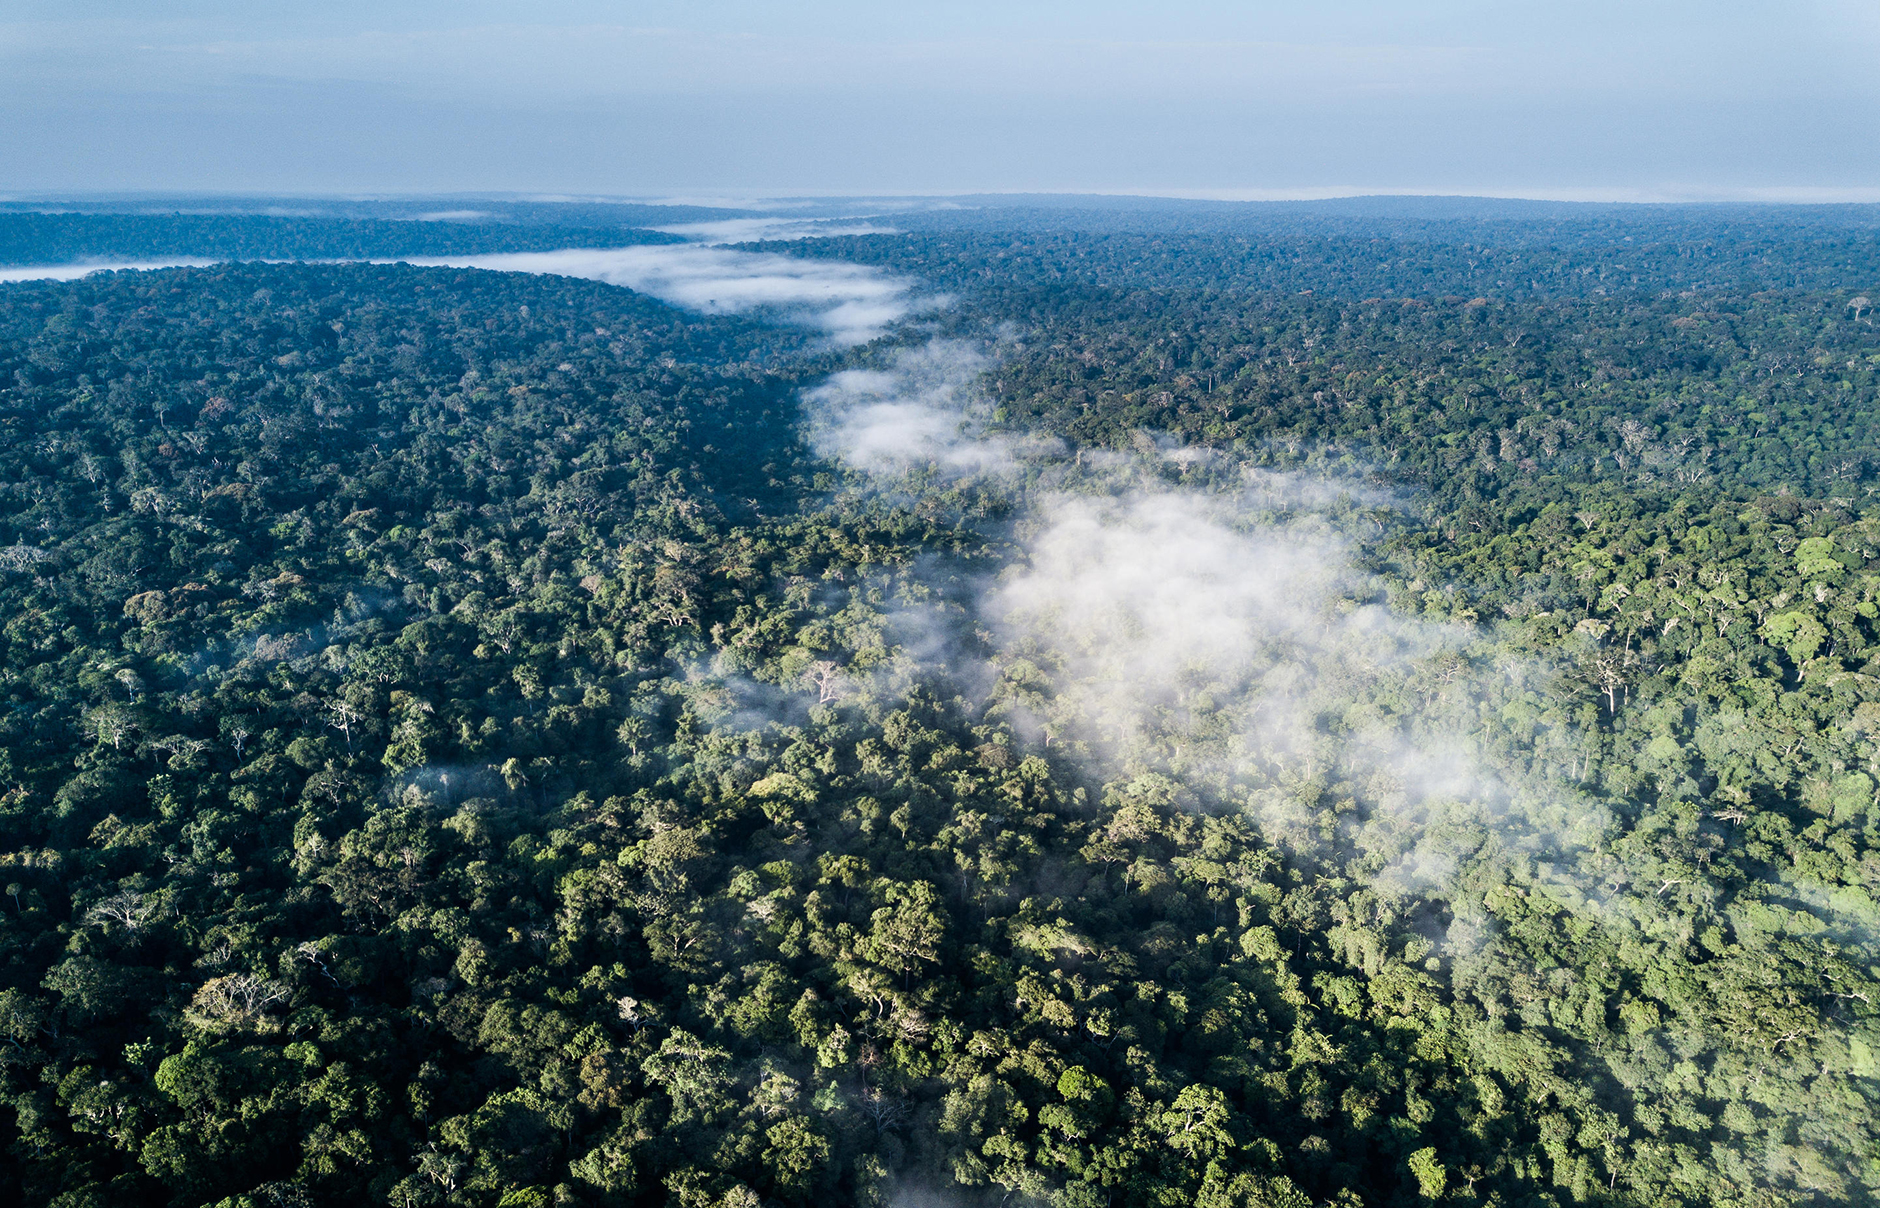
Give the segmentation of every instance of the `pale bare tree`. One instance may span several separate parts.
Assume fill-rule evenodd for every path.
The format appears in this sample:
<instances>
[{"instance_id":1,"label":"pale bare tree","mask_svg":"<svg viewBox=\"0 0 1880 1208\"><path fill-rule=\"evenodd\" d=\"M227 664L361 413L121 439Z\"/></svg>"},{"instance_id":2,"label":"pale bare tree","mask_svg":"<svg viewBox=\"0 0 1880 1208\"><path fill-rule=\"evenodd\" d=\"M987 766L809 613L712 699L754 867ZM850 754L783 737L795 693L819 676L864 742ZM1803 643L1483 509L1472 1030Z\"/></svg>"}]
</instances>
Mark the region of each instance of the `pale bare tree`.
<instances>
[{"instance_id":1,"label":"pale bare tree","mask_svg":"<svg viewBox=\"0 0 1880 1208\"><path fill-rule=\"evenodd\" d=\"M98 741L110 743L114 749L121 749L122 745L137 729L135 721L121 706L110 704L91 711L86 718L87 726L96 736Z\"/></svg>"},{"instance_id":2,"label":"pale bare tree","mask_svg":"<svg viewBox=\"0 0 1880 1208\"><path fill-rule=\"evenodd\" d=\"M350 755L353 748L353 731L366 719L366 715L349 701L341 699L333 702L329 708L329 727L340 731L345 737Z\"/></svg>"},{"instance_id":3,"label":"pale bare tree","mask_svg":"<svg viewBox=\"0 0 1880 1208\"><path fill-rule=\"evenodd\" d=\"M19 572L28 570L51 557L47 552L37 547L20 544L0 548L0 569Z\"/></svg>"},{"instance_id":4,"label":"pale bare tree","mask_svg":"<svg viewBox=\"0 0 1880 1208\"><path fill-rule=\"evenodd\" d=\"M806 674L810 682L818 689L819 703L829 703L835 701L840 694L843 677L839 665L830 660L819 660L811 665Z\"/></svg>"},{"instance_id":5,"label":"pale bare tree","mask_svg":"<svg viewBox=\"0 0 1880 1208\"><path fill-rule=\"evenodd\" d=\"M306 941L298 945L295 950L295 954L301 959L313 965L330 980L338 984L338 979L334 977L325 962L325 954L314 941Z\"/></svg>"},{"instance_id":6,"label":"pale bare tree","mask_svg":"<svg viewBox=\"0 0 1880 1208\"><path fill-rule=\"evenodd\" d=\"M875 1126L880 1133L902 1125L911 1115L911 1110L905 1100L883 1093L878 1087L865 1089L861 1097L860 1106L863 1113Z\"/></svg>"},{"instance_id":7,"label":"pale bare tree","mask_svg":"<svg viewBox=\"0 0 1880 1208\"><path fill-rule=\"evenodd\" d=\"M461 1158L431 1149L420 1155L418 1166L418 1172L438 1185L448 1194L454 1194L458 1181L466 1166Z\"/></svg>"},{"instance_id":8,"label":"pale bare tree","mask_svg":"<svg viewBox=\"0 0 1880 1208\"><path fill-rule=\"evenodd\" d=\"M155 912L156 905L143 894L132 890L122 890L93 905L87 912L87 919L107 929L114 925L128 933L138 931Z\"/></svg>"},{"instance_id":9,"label":"pale bare tree","mask_svg":"<svg viewBox=\"0 0 1880 1208\"><path fill-rule=\"evenodd\" d=\"M185 1014L197 1026L217 1030L263 1025L268 1009L287 999L287 989L279 983L247 973L237 973L214 978L198 987Z\"/></svg>"},{"instance_id":10,"label":"pale bare tree","mask_svg":"<svg viewBox=\"0 0 1880 1208\"><path fill-rule=\"evenodd\" d=\"M1616 716L1616 695L1626 686L1625 661L1620 651L1606 650L1594 659L1589 667L1594 684L1607 698L1610 716Z\"/></svg>"}]
</instances>

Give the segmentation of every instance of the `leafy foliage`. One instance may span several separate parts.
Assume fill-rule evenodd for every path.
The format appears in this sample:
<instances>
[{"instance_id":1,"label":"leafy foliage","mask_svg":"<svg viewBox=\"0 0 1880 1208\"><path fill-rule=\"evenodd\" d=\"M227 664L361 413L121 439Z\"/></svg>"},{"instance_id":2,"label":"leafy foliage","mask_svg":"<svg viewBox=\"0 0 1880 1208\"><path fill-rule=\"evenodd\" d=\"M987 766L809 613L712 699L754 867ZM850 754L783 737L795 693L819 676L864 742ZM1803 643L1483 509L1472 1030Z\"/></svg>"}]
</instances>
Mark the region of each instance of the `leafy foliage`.
<instances>
[{"instance_id":1,"label":"leafy foliage","mask_svg":"<svg viewBox=\"0 0 1880 1208\"><path fill-rule=\"evenodd\" d=\"M570 247L613 247L628 244L679 242L678 237L620 226L514 225L401 220L372 217L282 217L246 214L0 213L0 264L42 265L87 259L177 257L243 260L266 259L295 260L394 258L551 250Z\"/></svg>"},{"instance_id":2,"label":"leafy foliage","mask_svg":"<svg viewBox=\"0 0 1880 1208\"><path fill-rule=\"evenodd\" d=\"M1395 612L1470 629L1462 660L1549 669L1457 702L1486 761L1577 793L1592 840L1513 850L1486 833L1440 835L1455 874L1432 894L1394 892L1359 832L1390 791L1333 766L1276 784L1318 838L1287 836L1159 756L1116 767L1037 740L983 693L911 653L944 629L949 659L1033 675L973 624L973 593L1015 556L1008 494L936 475L868 491L800 446L795 397L839 363L759 324L691 318L597 284L395 266L251 266L114 275L0 293L0 568L6 652L0 663L0 1086L5 1195L40 1204L800 1204L941 1195L965 1202L1239 1206L1329 1203L1816 1203L1873 1197L1880 677L1880 515L1870 503L1876 338L1860 311L1821 293L1393 302L1006 280L973 297L971 312L1030 324L985 383L1000 425L1088 449L1208 448L1238 464L1365 472L1413 502L1341 517ZM953 254L913 235L896 255Z\"/></svg>"}]
</instances>

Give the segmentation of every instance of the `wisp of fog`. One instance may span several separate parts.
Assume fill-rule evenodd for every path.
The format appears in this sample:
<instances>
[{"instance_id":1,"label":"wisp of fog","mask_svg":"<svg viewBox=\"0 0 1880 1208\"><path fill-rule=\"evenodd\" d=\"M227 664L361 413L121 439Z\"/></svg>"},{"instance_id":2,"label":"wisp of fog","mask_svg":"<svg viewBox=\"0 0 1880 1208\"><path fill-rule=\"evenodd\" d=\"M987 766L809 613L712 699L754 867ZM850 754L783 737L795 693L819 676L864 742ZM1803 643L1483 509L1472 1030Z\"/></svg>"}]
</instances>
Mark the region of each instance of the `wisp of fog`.
<instances>
[{"instance_id":1,"label":"wisp of fog","mask_svg":"<svg viewBox=\"0 0 1880 1208\"><path fill-rule=\"evenodd\" d=\"M964 644L926 641L928 665L957 684L982 685L988 714L1105 778L1162 775L1191 798L1245 811L1274 842L1316 853L1340 843L1383 894L1448 896L1455 888L1459 858L1543 860L1569 900L1606 922L1619 923L1575 871L1578 854L1596 847L1612 819L1578 789L1548 775L1544 757L1521 769L1488 759L1473 736L1482 715L1558 669L1487 656L1488 641L1468 627L1402 615L1385 605L1382 585L1362 567L1350 530L1401 501L1371 485L1349 479L1265 471L1204 450L1180 449L1141 433L1134 453L1088 452L1072 460L1063 448L992 431L977 383L997 353L961 341L938 340L884 352L879 367L844 371L804 393L806 429L817 451L859 470L880 492L901 493L910 477L969 477L1008 494L1018 515L1008 568L979 589L967 623L994 641L988 666ZM1323 831L1322 784L1361 785L1362 804L1340 814L1336 834ZM1472 920L1457 930L1452 956L1479 950L1486 925ZM917 624L900 623L925 635L940 621Z\"/></svg>"},{"instance_id":2,"label":"wisp of fog","mask_svg":"<svg viewBox=\"0 0 1880 1208\"><path fill-rule=\"evenodd\" d=\"M675 234L697 243L715 245L767 241L791 241L822 237L886 234L898 233L895 228L878 225L863 218L831 219L813 219L778 217L750 217L668 225L651 228L664 233Z\"/></svg>"},{"instance_id":3,"label":"wisp of fog","mask_svg":"<svg viewBox=\"0 0 1880 1208\"><path fill-rule=\"evenodd\" d=\"M834 345L857 345L876 338L893 323L936 302L916 295L912 282L867 265L736 250L701 244L671 244L411 259L417 265L476 268L592 279L629 288L683 308L707 314L767 313L823 331Z\"/></svg>"},{"instance_id":4,"label":"wisp of fog","mask_svg":"<svg viewBox=\"0 0 1880 1208\"><path fill-rule=\"evenodd\" d=\"M59 281L77 280L95 273L122 271L144 271L180 267L203 267L213 264L213 260L197 257L179 257L136 261L88 261L54 265L0 267L0 283L46 280Z\"/></svg>"},{"instance_id":5,"label":"wisp of fog","mask_svg":"<svg viewBox=\"0 0 1880 1208\"><path fill-rule=\"evenodd\" d=\"M982 428L986 417L973 392L978 376L989 363L986 353L964 341L933 340L919 347L896 349L884 369L847 369L805 393L806 414L812 446L821 454L872 474L900 473L923 465L951 472L979 472L1004 468L1012 462L1009 442L986 435Z\"/></svg>"}]
</instances>

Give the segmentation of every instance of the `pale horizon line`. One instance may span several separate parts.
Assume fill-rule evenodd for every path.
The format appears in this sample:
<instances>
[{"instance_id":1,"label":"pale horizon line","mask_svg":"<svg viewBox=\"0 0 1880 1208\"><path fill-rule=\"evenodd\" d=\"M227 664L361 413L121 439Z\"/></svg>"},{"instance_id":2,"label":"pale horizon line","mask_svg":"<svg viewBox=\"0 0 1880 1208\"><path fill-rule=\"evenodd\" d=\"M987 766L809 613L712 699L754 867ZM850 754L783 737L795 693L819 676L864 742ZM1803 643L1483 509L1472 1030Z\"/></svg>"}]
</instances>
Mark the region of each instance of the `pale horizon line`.
<instances>
[{"instance_id":1,"label":"pale horizon line","mask_svg":"<svg viewBox=\"0 0 1880 1208\"><path fill-rule=\"evenodd\" d=\"M1527 201L1603 205L1717 205L1740 204L1780 206L1880 204L1880 186L1706 186L1698 185L1477 187L1365 185L1191 188L1126 186L1079 188L964 189L947 191L777 190L678 189L654 192L609 193L577 191L447 189L408 191L295 189L263 190L89 189L0 191L0 204L141 198L296 199L363 203L477 198L539 204L631 204L722 208L784 208L830 200L947 201L969 198L1076 197L1258 203L1327 201L1385 197L1406 199Z\"/></svg>"}]
</instances>

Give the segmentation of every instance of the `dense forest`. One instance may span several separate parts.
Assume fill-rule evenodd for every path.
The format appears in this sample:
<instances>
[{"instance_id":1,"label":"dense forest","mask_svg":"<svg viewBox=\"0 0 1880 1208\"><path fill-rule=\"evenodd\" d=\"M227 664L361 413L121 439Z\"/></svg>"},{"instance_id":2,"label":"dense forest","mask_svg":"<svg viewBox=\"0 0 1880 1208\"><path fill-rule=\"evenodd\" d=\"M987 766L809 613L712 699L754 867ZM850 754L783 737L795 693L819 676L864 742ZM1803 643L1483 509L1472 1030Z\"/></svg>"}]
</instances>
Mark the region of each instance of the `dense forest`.
<instances>
[{"instance_id":1,"label":"dense forest","mask_svg":"<svg viewBox=\"0 0 1880 1208\"><path fill-rule=\"evenodd\" d=\"M1820 1205L1880 1199L1880 802L1880 335L1869 299L1880 273L1861 230L1739 216L1729 238L1431 240L1382 229L1307 236L979 227L811 241L787 251L879 263L953 299L868 345L838 350L782 323L693 314L597 282L406 265L239 264L0 286L0 1198L32 1205L803 1205L1305 1208L1310 1205ZM555 227L421 224L484 250Z\"/></svg>"},{"instance_id":2,"label":"dense forest","mask_svg":"<svg viewBox=\"0 0 1880 1208\"><path fill-rule=\"evenodd\" d=\"M913 236L835 236L788 249L800 254L876 263L970 290L985 306L1006 306L1008 318L1046 314L1095 302L1085 291L1134 290L1181 294L1329 294L1340 298L1387 297L1527 300L1684 292L1747 294L1774 289L1865 289L1880 272L1880 235L1865 230L1818 228L1737 231L1729 227L1656 232L1650 241L1591 242L1582 231L1540 247L1491 227L1457 232L1447 239L1391 238L1346 223L1322 233L1232 231L1222 234L1120 230L950 230ZM1040 310L1020 306L1033 291L1042 295Z\"/></svg>"},{"instance_id":3,"label":"dense forest","mask_svg":"<svg viewBox=\"0 0 1880 1208\"><path fill-rule=\"evenodd\" d=\"M681 242L678 236L622 226L468 223L375 217L338 218L236 214L188 214L0 213L0 264L47 265L75 261L169 257L239 260L340 260L445 256Z\"/></svg>"}]
</instances>

